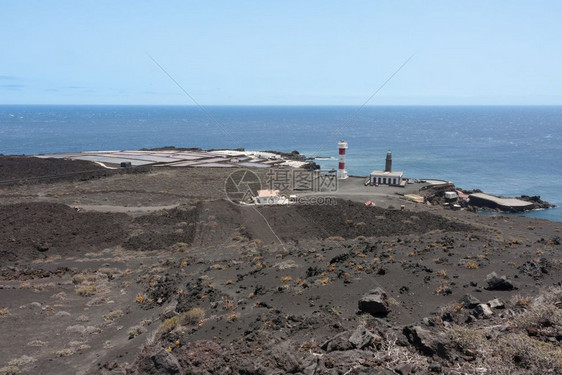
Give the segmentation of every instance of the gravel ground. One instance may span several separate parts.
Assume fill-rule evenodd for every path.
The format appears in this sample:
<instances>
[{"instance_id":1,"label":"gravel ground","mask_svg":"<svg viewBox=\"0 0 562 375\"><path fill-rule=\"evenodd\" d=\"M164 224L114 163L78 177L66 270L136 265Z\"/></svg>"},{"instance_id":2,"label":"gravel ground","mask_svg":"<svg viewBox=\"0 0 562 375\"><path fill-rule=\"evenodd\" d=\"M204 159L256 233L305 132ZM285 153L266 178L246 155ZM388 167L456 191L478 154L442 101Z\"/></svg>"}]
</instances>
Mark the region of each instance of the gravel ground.
<instances>
[{"instance_id":1,"label":"gravel ground","mask_svg":"<svg viewBox=\"0 0 562 375\"><path fill-rule=\"evenodd\" d=\"M556 373L562 337L561 300L554 291L534 302L540 291L560 284L562 224L520 217L490 216L407 203L404 211L365 206L362 201L337 200L336 206L254 207L234 205L224 199L223 184L230 171L211 169L153 169L146 172L8 186L1 188L0 236L2 240L0 278L0 373L51 374L190 374L275 374L478 373L482 367L493 373ZM371 313L360 309L359 300L376 288L383 288L385 313ZM484 304L498 297L505 307L468 307L458 302L468 293ZM518 341L536 355L533 363L518 349ZM492 271L498 274L496 284L490 283ZM546 316L550 320L533 320L529 317ZM482 350L466 344L475 341ZM76 211L72 206L88 208Z\"/></svg>"}]
</instances>

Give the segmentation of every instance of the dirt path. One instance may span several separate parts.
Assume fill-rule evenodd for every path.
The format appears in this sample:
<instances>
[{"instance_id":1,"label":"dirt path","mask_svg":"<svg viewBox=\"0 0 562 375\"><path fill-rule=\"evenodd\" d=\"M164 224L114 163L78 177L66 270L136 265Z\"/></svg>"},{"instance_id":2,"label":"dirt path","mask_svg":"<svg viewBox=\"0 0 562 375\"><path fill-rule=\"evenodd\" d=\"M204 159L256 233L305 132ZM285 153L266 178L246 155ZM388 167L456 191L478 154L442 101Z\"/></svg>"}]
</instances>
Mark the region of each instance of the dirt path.
<instances>
[{"instance_id":1,"label":"dirt path","mask_svg":"<svg viewBox=\"0 0 562 375\"><path fill-rule=\"evenodd\" d=\"M121 213L146 213L158 211L163 210L167 210L175 208L179 206L179 203L174 205L150 206L144 206L136 207L126 206L104 205L86 205L72 206L78 208L79 210L88 211L98 212Z\"/></svg>"}]
</instances>

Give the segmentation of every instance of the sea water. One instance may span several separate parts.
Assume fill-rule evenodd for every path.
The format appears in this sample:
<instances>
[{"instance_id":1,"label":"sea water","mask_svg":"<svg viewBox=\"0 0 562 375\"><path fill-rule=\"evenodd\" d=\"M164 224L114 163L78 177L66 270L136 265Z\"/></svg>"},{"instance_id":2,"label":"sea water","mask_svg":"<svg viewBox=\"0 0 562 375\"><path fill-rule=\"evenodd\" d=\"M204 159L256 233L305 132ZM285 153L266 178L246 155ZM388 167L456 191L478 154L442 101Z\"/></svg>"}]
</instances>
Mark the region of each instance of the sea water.
<instances>
[{"instance_id":1,"label":"sea water","mask_svg":"<svg viewBox=\"0 0 562 375\"><path fill-rule=\"evenodd\" d=\"M325 169L337 168L337 142L341 139L348 141L347 168L350 174L367 176L374 169L383 169L386 152L392 150L394 171L403 171L406 177L450 180L464 189L480 189L488 193L506 196L535 195L557 205L562 205L562 106L401 106L343 107L208 106L203 110L194 106L13 106L0 106L0 154L32 154L100 150L118 150L148 148L164 146L214 148L243 148L253 150L299 151L305 155L331 158L317 162ZM525 213L529 216L562 221L562 208Z\"/></svg>"}]
</instances>

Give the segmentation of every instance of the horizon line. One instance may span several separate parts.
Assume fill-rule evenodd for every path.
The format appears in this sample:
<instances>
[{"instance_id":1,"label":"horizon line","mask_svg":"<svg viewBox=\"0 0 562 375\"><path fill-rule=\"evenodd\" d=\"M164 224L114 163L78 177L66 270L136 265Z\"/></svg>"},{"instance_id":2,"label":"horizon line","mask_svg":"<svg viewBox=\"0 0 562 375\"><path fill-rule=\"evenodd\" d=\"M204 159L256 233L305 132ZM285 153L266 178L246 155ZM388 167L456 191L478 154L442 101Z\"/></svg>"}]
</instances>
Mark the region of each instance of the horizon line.
<instances>
[{"instance_id":1,"label":"horizon line","mask_svg":"<svg viewBox=\"0 0 562 375\"><path fill-rule=\"evenodd\" d=\"M366 105L363 107L560 107L562 104L374 104ZM134 107L146 106L159 107L192 107L197 108L197 105L191 104L126 104L120 103L116 104L100 103L96 104L58 103L12 103L10 104L0 104L0 107L17 106L105 106L111 106ZM213 107L356 107L359 105L351 104L204 104L204 106Z\"/></svg>"}]
</instances>

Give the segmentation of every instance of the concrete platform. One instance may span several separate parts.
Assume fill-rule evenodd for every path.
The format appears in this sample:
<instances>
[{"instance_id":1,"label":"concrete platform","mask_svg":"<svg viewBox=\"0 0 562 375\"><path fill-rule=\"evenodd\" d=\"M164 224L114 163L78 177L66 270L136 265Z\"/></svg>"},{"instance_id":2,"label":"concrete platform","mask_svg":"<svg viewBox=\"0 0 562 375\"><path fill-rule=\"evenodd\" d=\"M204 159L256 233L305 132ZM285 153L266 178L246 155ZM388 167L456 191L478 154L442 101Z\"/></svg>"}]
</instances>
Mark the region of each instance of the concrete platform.
<instances>
[{"instance_id":1,"label":"concrete platform","mask_svg":"<svg viewBox=\"0 0 562 375\"><path fill-rule=\"evenodd\" d=\"M534 207L533 203L513 198L503 198L483 193L475 193L469 195L470 204L480 207L484 207L494 209L499 209L503 211L518 212L530 210Z\"/></svg>"}]
</instances>

